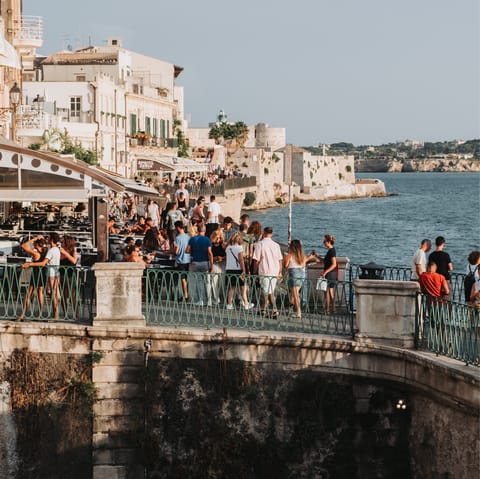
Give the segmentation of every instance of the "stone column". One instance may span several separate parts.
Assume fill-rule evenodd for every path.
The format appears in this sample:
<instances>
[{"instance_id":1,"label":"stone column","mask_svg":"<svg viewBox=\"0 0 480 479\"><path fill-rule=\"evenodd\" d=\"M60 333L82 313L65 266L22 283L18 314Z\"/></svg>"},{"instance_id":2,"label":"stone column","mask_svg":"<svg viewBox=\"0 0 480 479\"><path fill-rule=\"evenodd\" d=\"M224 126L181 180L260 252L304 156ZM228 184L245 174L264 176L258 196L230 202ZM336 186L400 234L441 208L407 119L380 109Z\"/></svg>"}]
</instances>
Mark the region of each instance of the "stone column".
<instances>
[{"instance_id":1,"label":"stone column","mask_svg":"<svg viewBox=\"0 0 480 479\"><path fill-rule=\"evenodd\" d=\"M94 326L120 325L125 326L146 326L145 318L142 314L142 280L144 269L142 265L138 263L96 263L93 268L95 273L96 281L96 297L97 313L93 321Z\"/></svg>"},{"instance_id":2,"label":"stone column","mask_svg":"<svg viewBox=\"0 0 480 479\"><path fill-rule=\"evenodd\" d=\"M415 306L419 289L418 283L410 281L365 280L357 279L353 281L356 298L355 338L361 342L366 342L370 339L372 343L379 343L406 348L413 348L414 344L415 320Z\"/></svg>"}]
</instances>

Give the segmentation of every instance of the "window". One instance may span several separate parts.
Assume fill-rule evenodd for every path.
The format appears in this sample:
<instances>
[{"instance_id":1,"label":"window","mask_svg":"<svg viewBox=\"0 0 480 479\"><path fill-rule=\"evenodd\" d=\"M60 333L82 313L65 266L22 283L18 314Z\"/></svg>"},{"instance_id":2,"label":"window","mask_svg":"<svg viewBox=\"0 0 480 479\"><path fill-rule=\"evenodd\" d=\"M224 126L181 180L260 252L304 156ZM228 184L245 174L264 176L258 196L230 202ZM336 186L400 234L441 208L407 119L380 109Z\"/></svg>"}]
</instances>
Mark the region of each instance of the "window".
<instances>
[{"instance_id":1,"label":"window","mask_svg":"<svg viewBox=\"0 0 480 479\"><path fill-rule=\"evenodd\" d=\"M78 118L80 117L81 105L81 97L71 97L70 100L70 117L73 118Z\"/></svg>"},{"instance_id":2,"label":"window","mask_svg":"<svg viewBox=\"0 0 480 479\"><path fill-rule=\"evenodd\" d=\"M130 114L130 134L133 135L136 133L137 129L137 115L135 114Z\"/></svg>"},{"instance_id":3,"label":"window","mask_svg":"<svg viewBox=\"0 0 480 479\"><path fill-rule=\"evenodd\" d=\"M85 82L86 80L86 76L84 75L76 75L76 81L79 82Z\"/></svg>"},{"instance_id":4,"label":"window","mask_svg":"<svg viewBox=\"0 0 480 479\"><path fill-rule=\"evenodd\" d=\"M151 134L151 118L149 117L145 117L145 133L150 134Z\"/></svg>"},{"instance_id":5,"label":"window","mask_svg":"<svg viewBox=\"0 0 480 479\"><path fill-rule=\"evenodd\" d=\"M156 138L157 136L158 138L158 120L157 118L153 118L153 123L152 136Z\"/></svg>"},{"instance_id":6,"label":"window","mask_svg":"<svg viewBox=\"0 0 480 479\"><path fill-rule=\"evenodd\" d=\"M161 119L160 122L160 137L162 138L166 138L166 129L165 120Z\"/></svg>"}]
</instances>

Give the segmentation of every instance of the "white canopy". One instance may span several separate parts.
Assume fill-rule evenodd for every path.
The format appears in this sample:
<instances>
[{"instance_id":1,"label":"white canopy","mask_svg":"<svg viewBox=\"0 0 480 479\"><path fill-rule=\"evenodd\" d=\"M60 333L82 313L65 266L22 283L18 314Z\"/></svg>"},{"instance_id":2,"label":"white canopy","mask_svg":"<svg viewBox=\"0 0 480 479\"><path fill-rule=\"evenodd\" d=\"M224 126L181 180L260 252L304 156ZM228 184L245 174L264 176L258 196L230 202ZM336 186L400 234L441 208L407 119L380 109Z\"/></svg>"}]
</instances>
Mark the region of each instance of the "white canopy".
<instances>
[{"instance_id":1,"label":"white canopy","mask_svg":"<svg viewBox=\"0 0 480 479\"><path fill-rule=\"evenodd\" d=\"M21 69L21 64L19 56L16 51L14 47L7 41L2 33L0 33L0 66L9 67L17 69Z\"/></svg>"}]
</instances>

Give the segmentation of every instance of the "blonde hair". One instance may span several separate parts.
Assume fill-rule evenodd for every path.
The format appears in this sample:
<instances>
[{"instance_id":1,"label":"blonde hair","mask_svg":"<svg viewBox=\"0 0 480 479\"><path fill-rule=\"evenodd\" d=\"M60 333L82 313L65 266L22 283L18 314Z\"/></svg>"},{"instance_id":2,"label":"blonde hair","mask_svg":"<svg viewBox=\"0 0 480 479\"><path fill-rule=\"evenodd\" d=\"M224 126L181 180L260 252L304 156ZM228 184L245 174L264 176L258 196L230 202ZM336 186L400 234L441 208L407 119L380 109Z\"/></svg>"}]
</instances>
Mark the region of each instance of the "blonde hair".
<instances>
[{"instance_id":1,"label":"blonde hair","mask_svg":"<svg viewBox=\"0 0 480 479\"><path fill-rule=\"evenodd\" d=\"M228 244L231 245L237 244L238 245L242 245L243 243L243 239L239 232L235 232L231 237Z\"/></svg>"},{"instance_id":2,"label":"blonde hair","mask_svg":"<svg viewBox=\"0 0 480 479\"><path fill-rule=\"evenodd\" d=\"M213 243L218 241L222 241L223 243L224 238L221 229L216 229L218 230L215 230L211 233L210 238L212 242Z\"/></svg>"},{"instance_id":3,"label":"blonde hair","mask_svg":"<svg viewBox=\"0 0 480 479\"><path fill-rule=\"evenodd\" d=\"M288 252L293 256L295 260L299 265L303 265L305 261L305 256L301 242L295 239L290 242L288 249Z\"/></svg>"}]
</instances>

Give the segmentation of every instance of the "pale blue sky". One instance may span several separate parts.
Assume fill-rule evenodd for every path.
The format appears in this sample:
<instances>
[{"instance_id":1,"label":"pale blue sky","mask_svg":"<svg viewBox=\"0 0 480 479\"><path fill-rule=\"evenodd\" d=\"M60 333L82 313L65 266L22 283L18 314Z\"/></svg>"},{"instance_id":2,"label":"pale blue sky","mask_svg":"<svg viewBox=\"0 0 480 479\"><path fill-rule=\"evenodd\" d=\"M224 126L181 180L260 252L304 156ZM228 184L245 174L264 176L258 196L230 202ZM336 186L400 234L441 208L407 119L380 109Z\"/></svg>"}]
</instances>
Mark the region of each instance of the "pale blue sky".
<instances>
[{"instance_id":1,"label":"pale blue sky","mask_svg":"<svg viewBox=\"0 0 480 479\"><path fill-rule=\"evenodd\" d=\"M180 65L185 69L176 82L185 87L185 111L191 126L206 127L223 107L231 121L243 121L250 125L259 122L287 129L287 141L299 145L315 145L321 142L349 141L357 144L372 144L409 139L436 141L458 138L469 139L480 137L479 0L243 0L234 2L226 0L24 0L24 14L44 16L44 45L39 52L49 54L71 45L75 48L89 44L104 44L109 36L121 37L126 48Z\"/></svg>"}]
</instances>

